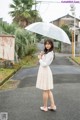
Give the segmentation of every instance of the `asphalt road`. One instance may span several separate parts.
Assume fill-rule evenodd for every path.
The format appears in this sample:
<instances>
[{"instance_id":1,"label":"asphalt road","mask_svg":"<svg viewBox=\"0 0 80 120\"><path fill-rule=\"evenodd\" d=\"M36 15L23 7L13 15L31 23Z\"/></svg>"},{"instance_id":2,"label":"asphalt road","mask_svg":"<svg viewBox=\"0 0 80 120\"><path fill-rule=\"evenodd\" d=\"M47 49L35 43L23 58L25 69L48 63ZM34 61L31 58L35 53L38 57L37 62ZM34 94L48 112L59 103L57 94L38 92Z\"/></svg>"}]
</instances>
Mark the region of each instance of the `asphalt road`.
<instances>
[{"instance_id":1,"label":"asphalt road","mask_svg":"<svg viewBox=\"0 0 80 120\"><path fill-rule=\"evenodd\" d=\"M51 67L51 68L53 75L55 85L57 82L57 84L66 83L80 83L80 67L75 65L71 62L70 61L67 57L64 56L60 57L56 56L55 60L53 62L50 67ZM37 67L28 68L30 69L24 68L20 69L11 79L16 80L20 80L20 85L19 83L18 88L28 87L35 86L37 77L37 74L39 66L35 66Z\"/></svg>"},{"instance_id":2,"label":"asphalt road","mask_svg":"<svg viewBox=\"0 0 80 120\"><path fill-rule=\"evenodd\" d=\"M51 112L49 111L45 113L45 112L40 111L39 107L42 105L42 91L38 90L34 87L31 87L19 88L15 90L10 91L0 92L0 112L7 112L8 114L9 119L7 120L80 120L80 83L69 83L65 84L64 83L60 84L55 84L55 87L53 91L55 100L57 107L57 111L55 112ZM48 104L49 106L49 103Z\"/></svg>"},{"instance_id":3,"label":"asphalt road","mask_svg":"<svg viewBox=\"0 0 80 120\"><path fill-rule=\"evenodd\" d=\"M42 105L42 91L39 90L35 88L36 79L37 75L38 68L39 66L28 69L27 68L19 70L12 78L12 79L16 80L20 80L20 83L17 89L13 90L4 91L0 91L0 112L7 112L8 114L8 120L47 120L80 120L80 66L75 65L66 58L68 57L62 56L57 56L53 63L52 62L51 68L53 73L54 81L54 88L52 91L54 95L55 102L57 106L57 111L55 112L51 112L49 111L45 113L45 112L40 111L39 107ZM48 104L49 106L49 101Z\"/></svg>"}]
</instances>

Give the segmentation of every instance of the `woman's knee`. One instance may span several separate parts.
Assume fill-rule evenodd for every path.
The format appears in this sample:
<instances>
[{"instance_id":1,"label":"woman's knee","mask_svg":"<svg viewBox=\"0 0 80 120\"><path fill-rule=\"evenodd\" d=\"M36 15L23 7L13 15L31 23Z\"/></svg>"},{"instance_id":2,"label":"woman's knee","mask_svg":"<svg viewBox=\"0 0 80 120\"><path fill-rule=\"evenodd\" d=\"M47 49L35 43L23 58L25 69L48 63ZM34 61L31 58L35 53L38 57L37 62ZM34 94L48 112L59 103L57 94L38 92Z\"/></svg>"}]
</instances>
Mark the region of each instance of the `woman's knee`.
<instances>
[{"instance_id":1,"label":"woman's knee","mask_svg":"<svg viewBox=\"0 0 80 120\"><path fill-rule=\"evenodd\" d=\"M48 90L48 95L51 91L52 90Z\"/></svg>"},{"instance_id":2,"label":"woman's knee","mask_svg":"<svg viewBox=\"0 0 80 120\"><path fill-rule=\"evenodd\" d=\"M49 93L49 90L43 90L44 93Z\"/></svg>"}]
</instances>

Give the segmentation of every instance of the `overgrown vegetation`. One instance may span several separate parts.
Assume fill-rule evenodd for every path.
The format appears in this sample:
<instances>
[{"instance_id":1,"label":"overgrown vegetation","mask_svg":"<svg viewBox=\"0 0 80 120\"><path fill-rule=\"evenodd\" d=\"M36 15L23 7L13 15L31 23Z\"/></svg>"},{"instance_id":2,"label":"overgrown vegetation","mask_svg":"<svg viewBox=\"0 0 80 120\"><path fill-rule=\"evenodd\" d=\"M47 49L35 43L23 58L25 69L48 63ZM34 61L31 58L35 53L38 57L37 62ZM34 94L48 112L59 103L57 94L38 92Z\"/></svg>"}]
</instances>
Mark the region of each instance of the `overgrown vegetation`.
<instances>
[{"instance_id":1,"label":"overgrown vegetation","mask_svg":"<svg viewBox=\"0 0 80 120\"><path fill-rule=\"evenodd\" d=\"M75 57L71 59L75 60L74 61L80 65L80 57Z\"/></svg>"},{"instance_id":2,"label":"overgrown vegetation","mask_svg":"<svg viewBox=\"0 0 80 120\"><path fill-rule=\"evenodd\" d=\"M27 55L32 54L35 52L36 52L37 46L36 48L36 43L37 39L35 35L36 34L31 33L24 29L15 24L9 24L5 22L4 23L1 19L0 22L0 34L3 35L1 34L10 35L15 35L15 57L17 53L19 59L20 58L21 58Z\"/></svg>"},{"instance_id":3,"label":"overgrown vegetation","mask_svg":"<svg viewBox=\"0 0 80 120\"><path fill-rule=\"evenodd\" d=\"M15 64L14 65L12 69L10 68L0 68L0 85L1 85L6 81L8 80L10 76L16 72L16 71L22 67L29 67L27 68L34 66L36 66L38 62L38 58L34 55L35 56L28 55L27 56L22 58L20 62Z\"/></svg>"},{"instance_id":4,"label":"overgrown vegetation","mask_svg":"<svg viewBox=\"0 0 80 120\"><path fill-rule=\"evenodd\" d=\"M33 0L13 0L13 2L14 3L10 4L10 8L13 10L8 13L12 16L13 20L12 24L7 24L9 23L5 22L1 19L0 20L0 35L14 35L15 37L15 60L16 62L13 67L9 68L0 68L0 84L2 81L3 83L5 79L9 79L8 77L10 76L21 67L28 67L33 66L37 64L37 57L33 55L36 51L37 49L36 42L39 40L36 38L40 38L40 36L36 37L37 36L33 33L29 32L28 31L24 29L27 25L32 23L36 21L42 21L42 20L37 10L36 9L34 10L32 9L33 5L35 5L38 3ZM9 83L12 84L12 82ZM3 86L2 90L4 88ZM18 63L17 61L18 59Z\"/></svg>"},{"instance_id":5,"label":"overgrown vegetation","mask_svg":"<svg viewBox=\"0 0 80 120\"><path fill-rule=\"evenodd\" d=\"M64 24L64 25L61 26L61 28L65 31L68 36L70 40L72 40L72 36L70 30L69 31L69 26Z\"/></svg>"}]
</instances>

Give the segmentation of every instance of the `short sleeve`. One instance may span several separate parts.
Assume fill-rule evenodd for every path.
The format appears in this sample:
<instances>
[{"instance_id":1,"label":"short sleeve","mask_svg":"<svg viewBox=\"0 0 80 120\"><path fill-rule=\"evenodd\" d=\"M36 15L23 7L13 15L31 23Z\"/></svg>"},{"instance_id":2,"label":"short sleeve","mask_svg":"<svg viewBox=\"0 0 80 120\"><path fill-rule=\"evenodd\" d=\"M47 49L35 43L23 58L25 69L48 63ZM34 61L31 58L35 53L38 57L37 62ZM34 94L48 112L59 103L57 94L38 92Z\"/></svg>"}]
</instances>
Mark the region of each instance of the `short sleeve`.
<instances>
[{"instance_id":1,"label":"short sleeve","mask_svg":"<svg viewBox=\"0 0 80 120\"><path fill-rule=\"evenodd\" d=\"M48 66L52 63L53 59L53 52L48 52L50 53L46 54L45 59L40 59L39 61L41 66L46 67L44 66Z\"/></svg>"}]
</instances>

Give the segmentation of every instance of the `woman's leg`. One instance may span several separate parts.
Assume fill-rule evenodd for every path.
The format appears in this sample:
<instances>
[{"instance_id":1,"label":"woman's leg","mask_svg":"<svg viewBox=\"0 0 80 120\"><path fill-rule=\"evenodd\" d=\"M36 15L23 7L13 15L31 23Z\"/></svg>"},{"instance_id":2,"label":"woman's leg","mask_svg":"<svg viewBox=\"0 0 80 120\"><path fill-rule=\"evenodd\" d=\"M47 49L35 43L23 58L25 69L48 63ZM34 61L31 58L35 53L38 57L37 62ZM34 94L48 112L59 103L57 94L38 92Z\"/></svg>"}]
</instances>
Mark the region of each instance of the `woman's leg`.
<instances>
[{"instance_id":1,"label":"woman's leg","mask_svg":"<svg viewBox=\"0 0 80 120\"><path fill-rule=\"evenodd\" d=\"M53 107L56 106L55 104L53 95L51 90L48 90L48 97L50 98L51 104L51 108L55 108Z\"/></svg>"},{"instance_id":2,"label":"woman's leg","mask_svg":"<svg viewBox=\"0 0 80 120\"><path fill-rule=\"evenodd\" d=\"M44 107L47 107L48 96L48 92L49 91L45 90L43 92L43 101Z\"/></svg>"}]
</instances>

